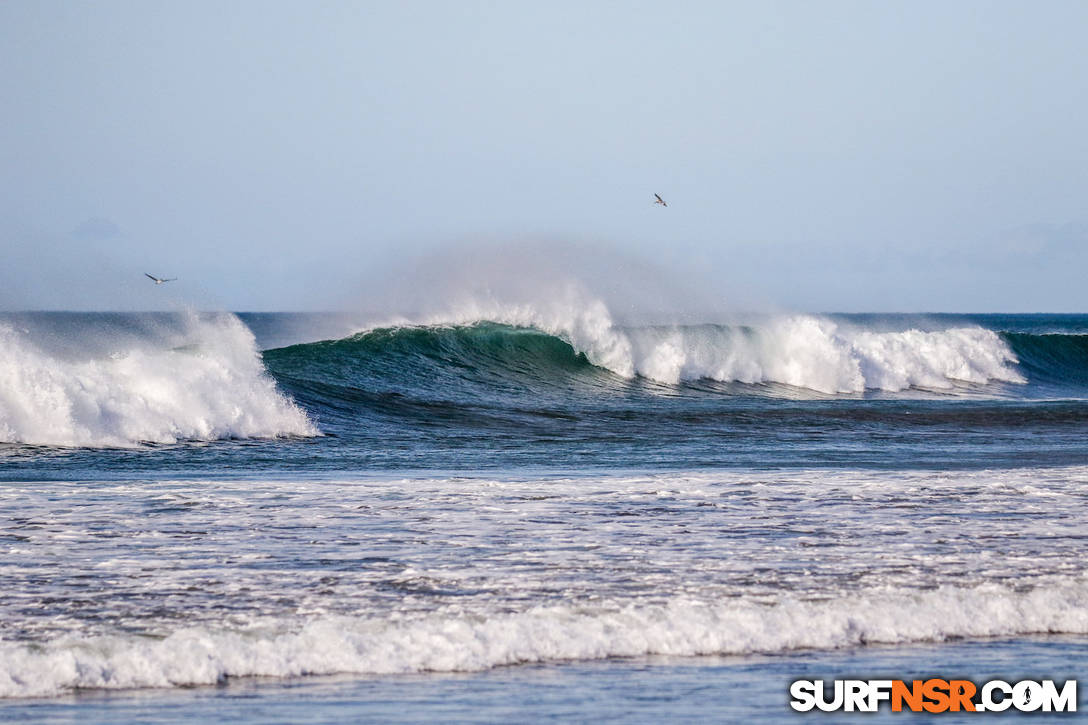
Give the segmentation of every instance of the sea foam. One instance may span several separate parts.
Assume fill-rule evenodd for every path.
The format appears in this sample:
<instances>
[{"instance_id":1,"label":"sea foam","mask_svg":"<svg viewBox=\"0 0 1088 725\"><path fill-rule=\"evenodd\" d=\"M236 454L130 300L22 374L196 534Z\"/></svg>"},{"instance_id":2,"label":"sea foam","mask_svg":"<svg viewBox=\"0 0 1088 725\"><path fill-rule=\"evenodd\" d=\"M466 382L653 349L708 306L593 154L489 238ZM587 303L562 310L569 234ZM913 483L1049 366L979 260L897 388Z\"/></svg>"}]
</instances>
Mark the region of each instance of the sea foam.
<instances>
[{"instance_id":1,"label":"sea foam","mask_svg":"<svg viewBox=\"0 0 1088 725\"><path fill-rule=\"evenodd\" d=\"M0 697L54 696L80 688L145 688L212 684L230 677L473 671L521 663L661 655L684 656L781 652L799 649L832 649L878 643L930 642L965 637L1013 636L1040 633L1088 634L1088 613L1082 605L1088 595L1088 581L1066 578L1023 591L994 584L970 588L946 586L933 590L875 589L814 601L786 598L769 603L735 600L720 603L679 598L658 604L604 604L539 607L518 613L474 614L454 613L392 619L337 617L316 619L296 625L272 621L240 631L182 628L163 638L132 636L63 638L31 646L14 642L0 643Z\"/></svg>"},{"instance_id":2,"label":"sea foam","mask_svg":"<svg viewBox=\"0 0 1088 725\"><path fill-rule=\"evenodd\" d=\"M575 284L554 288L548 299L514 303L481 296L464 300L444 311L414 320L398 320L397 324L460 325L486 321L532 328L563 338L592 363L623 377L641 376L667 385L702 379L753 384L778 383L828 394L861 392L868 389L899 391L911 388L949 389L958 385L997 382L1024 383L1014 353L998 333L976 326L928 331L918 330L880 331L849 325L824 316L798 314L761 317L752 325L668 325L634 326L616 324L608 307Z\"/></svg>"},{"instance_id":3,"label":"sea foam","mask_svg":"<svg viewBox=\"0 0 1088 725\"><path fill-rule=\"evenodd\" d=\"M252 333L234 315L189 315L184 316L168 332L118 339L116 348L102 354L103 340L94 340L95 352L84 356L46 352L25 330L0 322L0 442L58 446L121 447L148 443L317 434L315 427L293 402L280 393L264 369Z\"/></svg>"}]
</instances>

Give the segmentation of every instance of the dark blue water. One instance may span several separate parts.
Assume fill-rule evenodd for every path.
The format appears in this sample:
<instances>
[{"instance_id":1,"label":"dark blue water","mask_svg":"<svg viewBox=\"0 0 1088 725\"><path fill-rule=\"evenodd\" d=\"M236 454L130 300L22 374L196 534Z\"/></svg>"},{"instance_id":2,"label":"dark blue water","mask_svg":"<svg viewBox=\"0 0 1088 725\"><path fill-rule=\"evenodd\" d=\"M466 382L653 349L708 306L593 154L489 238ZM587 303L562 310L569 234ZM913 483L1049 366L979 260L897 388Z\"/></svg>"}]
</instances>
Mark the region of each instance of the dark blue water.
<instances>
[{"instance_id":1,"label":"dark blue water","mask_svg":"<svg viewBox=\"0 0 1088 725\"><path fill-rule=\"evenodd\" d=\"M1067 315L845 316L815 318L837 327L831 334L768 320L765 329L749 326L686 326L679 351L690 359L673 383L655 369L654 339L629 353L637 368L630 378L594 362L562 336L488 321L456 326L385 328L334 339L283 346L285 342L332 331L339 319L334 316L243 314L240 319L255 332L264 367L277 387L303 410L320 436L298 436L298 426L271 418L256 435L232 428L189 436L224 438L213 446L194 446L186 437L187 418L148 425L143 410L85 411L86 440L115 446L49 447L49 431L10 431L0 449L4 462L0 477L20 480L160 475L215 476L280 471L296 476L352 471L592 470L753 467L973 468L995 466L1078 465L1088 463L1088 317ZM215 328L166 316L80 315L25 315L8 323L23 328L36 356L57 355L77 368L80 358L123 354L147 345L168 345L174 358L194 353L214 363L224 345L239 343ZM53 394L64 400L90 394L89 406L143 392L138 372L98 369L100 391L68 389L81 381L61 380ZM249 386L245 374L226 380L196 378L190 391L198 403L169 415L208 418L204 397L229 402L234 391L223 385ZM666 327L619 331L632 339L668 337ZM34 391L35 380L26 380L12 405L24 404ZM121 435L104 435L127 415L128 429ZM975 338L956 339L957 329L970 331ZM931 339L909 339L921 329Z\"/></svg>"},{"instance_id":2,"label":"dark blue water","mask_svg":"<svg viewBox=\"0 0 1088 725\"><path fill-rule=\"evenodd\" d=\"M282 710L293 720L684 719L770 717L786 720L784 683L807 674L968 676L1075 677L1088 628L1088 315L771 315L680 325L616 324L600 305L573 309L508 309L399 322L341 315L24 313L0 315L0 699L0 717L168 722L175 717L261 721ZM390 703L416 701L419 716Z\"/></svg>"}]
</instances>

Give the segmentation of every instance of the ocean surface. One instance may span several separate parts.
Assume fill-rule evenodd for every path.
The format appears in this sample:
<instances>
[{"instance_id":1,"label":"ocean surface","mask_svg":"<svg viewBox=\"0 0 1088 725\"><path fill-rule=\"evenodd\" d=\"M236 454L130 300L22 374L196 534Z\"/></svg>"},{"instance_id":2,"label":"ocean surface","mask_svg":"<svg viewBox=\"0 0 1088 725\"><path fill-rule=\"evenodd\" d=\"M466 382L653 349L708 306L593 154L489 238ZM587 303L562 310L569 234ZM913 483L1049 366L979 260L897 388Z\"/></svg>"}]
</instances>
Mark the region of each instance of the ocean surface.
<instances>
[{"instance_id":1,"label":"ocean surface","mask_svg":"<svg viewBox=\"0 0 1088 725\"><path fill-rule=\"evenodd\" d=\"M113 313L0 313L0 718L48 722L179 721L424 721L804 719L788 710L788 682L823 677L1079 678L1088 660L1088 315L750 315L727 321L656 324L621 322L599 301L561 305L473 305L447 314L377 319L345 314Z\"/></svg>"}]
</instances>

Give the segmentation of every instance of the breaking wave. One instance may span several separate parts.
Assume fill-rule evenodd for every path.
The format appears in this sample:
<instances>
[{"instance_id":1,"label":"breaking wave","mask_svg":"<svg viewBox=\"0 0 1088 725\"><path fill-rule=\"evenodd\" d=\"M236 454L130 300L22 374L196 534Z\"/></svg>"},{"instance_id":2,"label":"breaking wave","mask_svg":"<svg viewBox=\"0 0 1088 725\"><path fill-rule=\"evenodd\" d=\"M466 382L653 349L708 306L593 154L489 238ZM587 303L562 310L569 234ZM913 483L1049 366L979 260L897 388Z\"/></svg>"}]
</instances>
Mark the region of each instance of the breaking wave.
<instances>
[{"instance_id":1,"label":"breaking wave","mask_svg":"<svg viewBox=\"0 0 1088 725\"><path fill-rule=\"evenodd\" d=\"M60 332L27 331L14 319L0 320L0 443L98 447L318 434L313 421L346 421L357 429L359 409L401 415L407 412L431 424L444 415L453 425L479 407L506 411L504 421L521 411L553 411L607 399L639 389L681 386L683 395L780 394L792 397L857 395L872 391L906 397L953 393L1082 397L1088 384L1088 335L1005 332L970 323L880 322L820 315L769 315L729 324L618 324L604 303L571 289L542 304L469 302L444 313L385 321L342 339L311 342L259 352L252 331L235 315L182 315L148 321L148 316L82 316Z\"/></svg>"},{"instance_id":2,"label":"breaking wave","mask_svg":"<svg viewBox=\"0 0 1088 725\"><path fill-rule=\"evenodd\" d=\"M127 636L58 639L41 644L0 643L0 697L50 696L85 688L147 688L213 684L231 677L474 671L521 663L662 655L683 656L782 652L800 649L834 649L880 643L936 642L954 639L1053 633L1088 634L1088 613L1082 605L1088 595L1088 583L1079 579L1061 579L1025 591L993 584L972 588L943 587L935 590L876 589L814 602L790 598L767 604L747 601L715 602L680 599L657 605L631 604L538 607L524 612L487 615L436 614L419 618L389 619L330 617L295 626L273 622L246 630L183 628L165 637Z\"/></svg>"},{"instance_id":3,"label":"breaking wave","mask_svg":"<svg viewBox=\"0 0 1088 725\"><path fill-rule=\"evenodd\" d=\"M510 305L470 303L453 312L412 321L398 320L335 342L314 343L272 352L269 358L299 374L306 365L335 367L327 356L343 356L337 364L385 365L415 371L420 364L439 364L479 373L490 365L534 375L567 374L585 362L625 379L640 378L671 385L702 380L748 384L779 384L826 394L860 393L867 390L950 389L966 385L1027 382L1010 343L997 332L976 325L933 330L875 330L821 316L801 315L766 317L749 324L645 325L617 325L604 303L572 293L547 304Z\"/></svg>"},{"instance_id":4,"label":"breaking wave","mask_svg":"<svg viewBox=\"0 0 1088 725\"><path fill-rule=\"evenodd\" d=\"M318 433L305 414L279 390L266 373L250 330L234 315L193 315L171 318L170 324L143 324L139 330L105 330L91 318L65 330L64 334L36 335L9 322L0 322L0 442L36 445L83 447L126 447L146 443L287 436L308 436Z\"/></svg>"}]
</instances>

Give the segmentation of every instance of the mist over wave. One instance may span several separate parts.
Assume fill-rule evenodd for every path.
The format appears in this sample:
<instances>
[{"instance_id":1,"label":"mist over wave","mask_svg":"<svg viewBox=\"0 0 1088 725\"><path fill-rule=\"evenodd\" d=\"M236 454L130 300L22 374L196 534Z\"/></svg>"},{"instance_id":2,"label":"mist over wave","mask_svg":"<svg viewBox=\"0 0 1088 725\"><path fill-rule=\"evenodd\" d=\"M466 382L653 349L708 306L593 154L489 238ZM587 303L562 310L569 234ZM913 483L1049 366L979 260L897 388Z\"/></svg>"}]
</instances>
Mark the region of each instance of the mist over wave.
<instances>
[{"instance_id":1,"label":"mist over wave","mask_svg":"<svg viewBox=\"0 0 1088 725\"><path fill-rule=\"evenodd\" d=\"M124 447L142 444L215 439L313 435L317 432L304 413L280 392L265 371L251 332L235 315L183 315L149 319L132 316L109 319L82 316L59 328L29 329L14 320L0 321L0 442L58 446Z\"/></svg>"}]
</instances>

